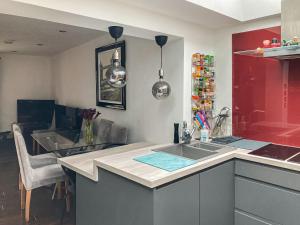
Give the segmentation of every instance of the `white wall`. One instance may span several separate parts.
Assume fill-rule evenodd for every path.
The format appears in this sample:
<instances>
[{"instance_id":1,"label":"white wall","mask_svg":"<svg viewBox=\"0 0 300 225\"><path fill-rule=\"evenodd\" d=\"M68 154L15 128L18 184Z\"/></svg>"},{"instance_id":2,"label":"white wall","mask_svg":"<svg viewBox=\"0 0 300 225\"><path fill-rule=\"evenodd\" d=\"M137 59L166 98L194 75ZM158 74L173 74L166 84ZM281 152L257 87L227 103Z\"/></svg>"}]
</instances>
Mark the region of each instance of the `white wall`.
<instances>
[{"instance_id":1,"label":"white wall","mask_svg":"<svg viewBox=\"0 0 300 225\"><path fill-rule=\"evenodd\" d=\"M152 41L139 38L126 37L126 63L128 75L127 94L127 111L121 111L99 107L103 117L114 121L129 128L129 142L146 141L157 143L172 142L173 132L173 122L181 122L183 114L183 100L182 96L183 90L183 57L184 53L182 40L169 41L164 49L164 66L166 74L165 78L170 84L172 88L172 92L170 97L163 101L158 101L153 98L151 91L152 86L158 79L158 73L160 58L160 51L158 46ZM56 99L59 103L73 106L77 106L86 108L91 107L95 108L96 96L95 71L95 48L105 45L113 41L107 35L106 36L66 51L54 57L52 65L54 78L54 91Z\"/></svg>"},{"instance_id":2,"label":"white wall","mask_svg":"<svg viewBox=\"0 0 300 225\"><path fill-rule=\"evenodd\" d=\"M107 30L107 26L115 24L120 24L125 27L125 34L132 36L148 38L153 40L155 35L162 33L179 37L184 39L184 67L182 87L184 93L181 97L183 111L183 116L181 120L191 121L191 57L193 53L198 52L209 54L214 54L214 41L215 31L202 26L181 20L119 2L115 0L88 0L84 1L80 0L54 0L50 1L36 0L3 1L0 4L0 11L14 15L23 16L74 25L78 25L89 28L103 30Z\"/></svg>"},{"instance_id":3,"label":"white wall","mask_svg":"<svg viewBox=\"0 0 300 225\"><path fill-rule=\"evenodd\" d=\"M0 66L0 132L9 131L11 123L16 121L16 99L52 99L53 97L52 86L51 61L49 57L23 55L7 54L5 55L1 55Z\"/></svg>"},{"instance_id":4,"label":"white wall","mask_svg":"<svg viewBox=\"0 0 300 225\"><path fill-rule=\"evenodd\" d=\"M266 19L258 20L242 24L243 25L223 29L216 32L215 39L215 44L216 66L216 82L217 86L216 91L216 106L219 111L223 106L227 106L232 108L232 34L242 32L253 30L266 28L270 27L279 26L280 24L280 17L279 16L275 17Z\"/></svg>"},{"instance_id":5,"label":"white wall","mask_svg":"<svg viewBox=\"0 0 300 225\"><path fill-rule=\"evenodd\" d=\"M51 1L35 0L18 0L19 2L9 2L3 0L0 4L3 12L15 15L24 16L57 22L73 25L79 25L84 27L102 30L106 30L108 25L117 24L122 24L125 28L125 34L140 37L153 38L154 34L163 33L183 38L184 50L184 56L183 60L184 70L182 83L180 87L184 93L178 97L182 103L183 116L179 119L191 121L191 54L197 51L205 53L215 54L217 62L217 107L219 108L224 105L231 106L231 91L232 87L231 82L232 67L231 44L231 37L232 33L272 26L279 25L280 18L271 18L244 23L239 26L227 28L218 31L205 28L201 26L163 15L143 9L135 7L111 0L88 0L84 1L78 0L71 1L65 0L55 0ZM88 90L91 95L95 88ZM263 0L264 4L271 0ZM157 131L163 137L164 133ZM63 60L68 63L67 57ZM69 82L73 82L70 76ZM20 2L30 3L28 5ZM176 52L178 56L181 54ZM82 97L78 96L79 100Z\"/></svg>"}]
</instances>

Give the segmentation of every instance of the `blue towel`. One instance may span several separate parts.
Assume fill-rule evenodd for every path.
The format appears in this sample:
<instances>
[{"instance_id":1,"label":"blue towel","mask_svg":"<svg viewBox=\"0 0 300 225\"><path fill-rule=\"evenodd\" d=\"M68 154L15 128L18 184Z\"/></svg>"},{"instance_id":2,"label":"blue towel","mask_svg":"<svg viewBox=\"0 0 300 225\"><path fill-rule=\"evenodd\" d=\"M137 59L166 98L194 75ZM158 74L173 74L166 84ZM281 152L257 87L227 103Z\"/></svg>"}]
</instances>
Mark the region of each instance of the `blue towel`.
<instances>
[{"instance_id":1,"label":"blue towel","mask_svg":"<svg viewBox=\"0 0 300 225\"><path fill-rule=\"evenodd\" d=\"M170 154L162 152L157 152L151 154L134 158L134 160L165 170L171 172L194 164L198 162L195 160L188 159L183 157Z\"/></svg>"}]
</instances>

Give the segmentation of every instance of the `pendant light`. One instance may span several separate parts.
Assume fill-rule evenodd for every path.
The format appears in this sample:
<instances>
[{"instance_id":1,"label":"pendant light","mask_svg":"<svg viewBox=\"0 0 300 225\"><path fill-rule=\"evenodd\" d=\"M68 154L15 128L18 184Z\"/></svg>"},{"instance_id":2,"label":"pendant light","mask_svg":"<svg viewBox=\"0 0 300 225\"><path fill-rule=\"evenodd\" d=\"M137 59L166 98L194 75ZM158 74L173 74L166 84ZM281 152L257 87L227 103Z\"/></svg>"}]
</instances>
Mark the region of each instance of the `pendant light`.
<instances>
[{"instance_id":1,"label":"pendant light","mask_svg":"<svg viewBox=\"0 0 300 225\"><path fill-rule=\"evenodd\" d=\"M118 51L116 47L117 39L121 37L123 33L123 27L117 26L111 26L107 29L109 29L110 36L115 39L115 47L113 55L112 54L111 64L109 68L106 72L106 76L107 82L110 86L117 88L121 88L125 86L126 84L126 69L121 65L120 56Z\"/></svg>"},{"instance_id":2,"label":"pendant light","mask_svg":"<svg viewBox=\"0 0 300 225\"><path fill-rule=\"evenodd\" d=\"M161 100L166 98L170 95L171 91L171 87L170 86L167 82L163 80L164 78L164 73L162 59L162 48L167 42L168 38L167 36L159 35L160 36L155 36L155 40L158 46L159 45L161 49L161 65L159 71L159 81L158 81L153 85L152 90L152 94L157 100Z\"/></svg>"}]
</instances>

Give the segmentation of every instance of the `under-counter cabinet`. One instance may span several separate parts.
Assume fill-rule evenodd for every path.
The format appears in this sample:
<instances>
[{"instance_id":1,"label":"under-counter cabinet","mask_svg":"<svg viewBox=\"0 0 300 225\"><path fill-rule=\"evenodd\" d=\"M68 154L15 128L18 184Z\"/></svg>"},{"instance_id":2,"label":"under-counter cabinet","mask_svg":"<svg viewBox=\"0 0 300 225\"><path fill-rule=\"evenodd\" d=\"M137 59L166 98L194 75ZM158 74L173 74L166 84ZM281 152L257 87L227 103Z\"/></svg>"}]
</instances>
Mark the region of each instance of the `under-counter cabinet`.
<instances>
[{"instance_id":1,"label":"under-counter cabinet","mask_svg":"<svg viewBox=\"0 0 300 225\"><path fill-rule=\"evenodd\" d=\"M77 175L76 215L77 225L210 225L214 224L233 225L234 191L234 162L231 161L196 174L186 177L156 188L151 189L119 176L104 170L99 170L99 182L94 182L80 175Z\"/></svg>"},{"instance_id":2,"label":"under-counter cabinet","mask_svg":"<svg viewBox=\"0 0 300 225\"><path fill-rule=\"evenodd\" d=\"M178 225L182 224L199 225L199 175L194 175L167 185L157 188L153 190L154 200L154 205L153 203L154 211L154 225Z\"/></svg>"},{"instance_id":3,"label":"under-counter cabinet","mask_svg":"<svg viewBox=\"0 0 300 225\"><path fill-rule=\"evenodd\" d=\"M249 162L238 160L236 162L235 175L235 225L262 225L266 224L277 225L300 225L300 174L291 171Z\"/></svg>"},{"instance_id":4,"label":"under-counter cabinet","mask_svg":"<svg viewBox=\"0 0 300 225\"><path fill-rule=\"evenodd\" d=\"M234 225L234 161L230 161L209 169L200 173L200 225Z\"/></svg>"},{"instance_id":5,"label":"under-counter cabinet","mask_svg":"<svg viewBox=\"0 0 300 225\"><path fill-rule=\"evenodd\" d=\"M238 210L235 210L235 220L234 224L237 225L275 225L262 219Z\"/></svg>"},{"instance_id":6,"label":"under-counter cabinet","mask_svg":"<svg viewBox=\"0 0 300 225\"><path fill-rule=\"evenodd\" d=\"M194 175L167 185L157 188L151 189L104 170L100 170L100 181L96 183L78 175L76 185L77 185L76 218L77 225L187 225L199 225L199 175Z\"/></svg>"}]
</instances>

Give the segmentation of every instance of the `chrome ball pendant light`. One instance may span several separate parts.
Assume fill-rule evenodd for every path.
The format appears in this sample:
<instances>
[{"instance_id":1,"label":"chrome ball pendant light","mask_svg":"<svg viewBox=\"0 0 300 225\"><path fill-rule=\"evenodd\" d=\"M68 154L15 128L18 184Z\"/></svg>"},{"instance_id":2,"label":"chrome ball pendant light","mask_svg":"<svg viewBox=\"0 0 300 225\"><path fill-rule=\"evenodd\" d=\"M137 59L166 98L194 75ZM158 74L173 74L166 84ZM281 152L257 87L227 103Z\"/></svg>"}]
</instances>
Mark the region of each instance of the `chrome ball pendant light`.
<instances>
[{"instance_id":1,"label":"chrome ball pendant light","mask_svg":"<svg viewBox=\"0 0 300 225\"><path fill-rule=\"evenodd\" d=\"M121 65L119 52L118 51L116 47L112 56L111 64L109 68L106 72L106 78L109 85L116 88L121 88L125 86L126 84L126 69ZM123 27L117 26L111 26L107 29L109 29L110 36L115 39L115 44L117 43L117 39L121 37L123 33Z\"/></svg>"},{"instance_id":2,"label":"chrome ball pendant light","mask_svg":"<svg viewBox=\"0 0 300 225\"><path fill-rule=\"evenodd\" d=\"M157 100L161 100L165 99L169 96L171 92L171 88L168 82L164 81L164 73L162 59L162 47L167 43L168 37L166 36L161 35L159 36L155 36L155 40L158 45L160 46L161 50L161 65L159 71L159 81L158 81L153 85L152 90L152 94Z\"/></svg>"}]
</instances>

